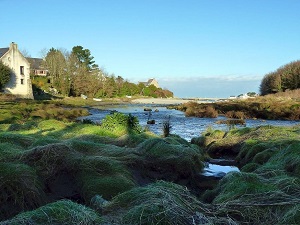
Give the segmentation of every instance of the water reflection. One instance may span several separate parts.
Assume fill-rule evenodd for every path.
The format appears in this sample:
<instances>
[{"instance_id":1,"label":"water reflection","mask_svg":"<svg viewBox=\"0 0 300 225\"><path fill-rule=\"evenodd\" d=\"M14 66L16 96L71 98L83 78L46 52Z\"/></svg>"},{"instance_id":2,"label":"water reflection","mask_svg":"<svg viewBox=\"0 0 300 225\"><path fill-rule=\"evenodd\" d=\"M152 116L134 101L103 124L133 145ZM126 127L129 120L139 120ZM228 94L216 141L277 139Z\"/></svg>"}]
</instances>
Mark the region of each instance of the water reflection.
<instances>
[{"instance_id":1,"label":"water reflection","mask_svg":"<svg viewBox=\"0 0 300 225\"><path fill-rule=\"evenodd\" d=\"M103 106L91 109L91 115L83 118L91 119L96 122L101 122L101 120L113 110L124 113L131 114L139 119L141 126L150 128L149 130L161 136L163 127L163 122L167 120L170 115L170 122L172 127L171 132L172 134L176 134L189 141L194 137L200 136L208 127L215 129L228 130L228 126L225 124L216 124L215 122L218 120L223 120L227 118L221 116L217 118L205 118L185 117L184 113L180 111L168 109L165 107L157 105L158 106L148 105L133 105ZM246 119L246 127L254 127L262 125L289 126L299 124L299 121L270 120L260 120ZM149 112L151 119L155 120L155 124L147 124L147 120L149 119ZM144 108L150 108L153 110L150 112L144 111ZM240 125L236 125L237 128L244 127Z\"/></svg>"}]
</instances>

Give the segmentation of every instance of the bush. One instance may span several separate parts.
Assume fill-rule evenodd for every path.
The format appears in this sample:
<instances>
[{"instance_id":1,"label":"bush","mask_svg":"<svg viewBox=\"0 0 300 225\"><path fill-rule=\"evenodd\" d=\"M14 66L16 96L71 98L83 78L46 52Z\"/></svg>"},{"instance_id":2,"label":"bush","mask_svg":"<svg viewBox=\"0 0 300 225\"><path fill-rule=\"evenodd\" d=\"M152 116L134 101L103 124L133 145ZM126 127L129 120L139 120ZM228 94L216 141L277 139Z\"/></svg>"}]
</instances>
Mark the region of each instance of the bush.
<instances>
[{"instance_id":1,"label":"bush","mask_svg":"<svg viewBox=\"0 0 300 225\"><path fill-rule=\"evenodd\" d=\"M118 112L111 115L106 116L103 120L101 126L106 129L111 130L118 130L125 131L125 133L132 133L130 132L136 133L140 133L142 129L141 128L138 121L137 117L132 116L131 114L127 115L120 113L119 114Z\"/></svg>"}]
</instances>

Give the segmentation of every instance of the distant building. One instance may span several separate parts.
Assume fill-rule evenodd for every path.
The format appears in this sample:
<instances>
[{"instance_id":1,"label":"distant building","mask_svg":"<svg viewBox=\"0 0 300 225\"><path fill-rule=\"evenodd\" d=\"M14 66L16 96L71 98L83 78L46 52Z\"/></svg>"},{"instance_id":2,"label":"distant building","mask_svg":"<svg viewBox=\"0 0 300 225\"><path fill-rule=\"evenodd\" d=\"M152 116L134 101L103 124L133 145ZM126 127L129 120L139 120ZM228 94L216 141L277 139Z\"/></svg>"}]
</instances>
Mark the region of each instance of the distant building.
<instances>
[{"instance_id":1,"label":"distant building","mask_svg":"<svg viewBox=\"0 0 300 225\"><path fill-rule=\"evenodd\" d=\"M30 58L28 57L27 59L30 63L30 71L31 75L38 76L47 76L48 74L48 70L45 69L43 65L43 62L44 60L40 58Z\"/></svg>"},{"instance_id":2,"label":"distant building","mask_svg":"<svg viewBox=\"0 0 300 225\"><path fill-rule=\"evenodd\" d=\"M147 87L151 85L153 85L157 88L161 88L160 87L157 81L155 80L157 79L152 78L150 79L146 82L139 82L145 85Z\"/></svg>"},{"instance_id":3,"label":"distant building","mask_svg":"<svg viewBox=\"0 0 300 225\"><path fill-rule=\"evenodd\" d=\"M30 64L28 61L22 54L18 49L18 46L13 41L8 48L0 48L0 60L12 70L11 76L9 81L4 88L4 92L12 94L18 96L18 97L27 98L33 99L32 84L31 85L30 72Z\"/></svg>"}]
</instances>

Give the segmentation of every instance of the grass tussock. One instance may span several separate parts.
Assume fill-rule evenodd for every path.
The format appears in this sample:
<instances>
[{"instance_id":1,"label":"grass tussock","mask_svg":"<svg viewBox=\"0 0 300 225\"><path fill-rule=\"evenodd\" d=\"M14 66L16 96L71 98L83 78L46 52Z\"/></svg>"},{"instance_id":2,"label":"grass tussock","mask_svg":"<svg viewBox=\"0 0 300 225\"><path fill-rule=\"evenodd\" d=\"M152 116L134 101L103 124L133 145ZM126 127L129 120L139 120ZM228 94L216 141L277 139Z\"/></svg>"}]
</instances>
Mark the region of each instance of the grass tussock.
<instances>
[{"instance_id":1,"label":"grass tussock","mask_svg":"<svg viewBox=\"0 0 300 225\"><path fill-rule=\"evenodd\" d=\"M9 220L0 223L2 225L29 225L27 224L36 225L50 225L57 224L64 225L75 224L88 225L101 224L103 221L100 215L91 209L82 205L73 202L68 200L61 200L44 206L32 211L22 213Z\"/></svg>"},{"instance_id":2,"label":"grass tussock","mask_svg":"<svg viewBox=\"0 0 300 225\"><path fill-rule=\"evenodd\" d=\"M129 224L133 225L142 224L167 224L171 225L184 224L236 224L233 220L223 217L213 216L207 208L194 197L189 192L186 188L176 184L160 181L144 187L134 188L115 197L104 207L104 214L115 221L119 224Z\"/></svg>"},{"instance_id":3,"label":"grass tussock","mask_svg":"<svg viewBox=\"0 0 300 225\"><path fill-rule=\"evenodd\" d=\"M167 179L175 181L183 177L191 177L202 170L204 166L202 162L204 158L201 150L197 147L193 145L189 144L184 144L180 143L174 139L168 138L166 139L154 138L145 141L137 147L138 153L142 156L142 160L139 164L145 166L144 171L147 172L154 171L159 172L162 176L162 178Z\"/></svg>"},{"instance_id":4,"label":"grass tussock","mask_svg":"<svg viewBox=\"0 0 300 225\"><path fill-rule=\"evenodd\" d=\"M41 205L45 202L45 196L43 190L43 186L35 170L27 165L18 163L4 163L0 162L0 201L0 219L6 219L17 214L22 211L28 210L32 210Z\"/></svg>"},{"instance_id":5,"label":"grass tussock","mask_svg":"<svg viewBox=\"0 0 300 225\"><path fill-rule=\"evenodd\" d=\"M13 145L15 144L4 142L6 143L0 143L0 162L5 162L12 161L17 158L19 157L19 156L23 151L22 147L21 147L17 145Z\"/></svg>"},{"instance_id":6,"label":"grass tussock","mask_svg":"<svg viewBox=\"0 0 300 225\"><path fill-rule=\"evenodd\" d=\"M300 188L300 172L299 165L300 161L299 154L300 145L299 138L299 127L278 127L264 126L266 127L249 128L229 131L222 139L215 139L211 146L217 146L224 149L231 141L231 148L238 149L237 154L233 156L242 168L240 172L236 172L228 173L220 182L215 189L206 191L202 197L204 201L211 202L236 220L251 224L296 224L299 217L298 209L300 204Z\"/></svg>"},{"instance_id":7,"label":"grass tussock","mask_svg":"<svg viewBox=\"0 0 300 225\"><path fill-rule=\"evenodd\" d=\"M273 173L273 177L268 174L246 173L245 172L239 173L234 172L229 174L223 178L216 189L213 192L209 191L214 195L213 200L213 204L217 205L230 214L234 211L237 213L230 215L237 220L253 224L263 224L267 222L274 224L281 224L282 218L286 217L286 221L294 221L298 214L293 210L298 207L300 203L299 186L300 182L299 178L291 177L281 173L277 174Z\"/></svg>"},{"instance_id":8,"label":"grass tussock","mask_svg":"<svg viewBox=\"0 0 300 225\"><path fill-rule=\"evenodd\" d=\"M88 157L90 156L79 159L75 167L80 168L76 173L76 179L80 187L80 190L84 199L87 203L97 194L101 195L105 199L109 200L110 199L118 194L133 188L135 184L126 166L121 163L113 158L109 157L97 156Z\"/></svg>"},{"instance_id":9,"label":"grass tussock","mask_svg":"<svg viewBox=\"0 0 300 225\"><path fill-rule=\"evenodd\" d=\"M25 149L29 147L34 141L34 138L31 137L13 133L6 132L4 133L0 133L0 143L8 143L19 146L20 147Z\"/></svg>"},{"instance_id":10,"label":"grass tussock","mask_svg":"<svg viewBox=\"0 0 300 225\"><path fill-rule=\"evenodd\" d=\"M75 154L75 151L69 148L67 145L58 143L60 144L51 144L43 146L36 147L24 153L21 158L21 161L37 169L38 172L41 177L46 180L50 179L56 176L60 171L67 170L70 163L69 159L71 159L73 154Z\"/></svg>"}]
</instances>

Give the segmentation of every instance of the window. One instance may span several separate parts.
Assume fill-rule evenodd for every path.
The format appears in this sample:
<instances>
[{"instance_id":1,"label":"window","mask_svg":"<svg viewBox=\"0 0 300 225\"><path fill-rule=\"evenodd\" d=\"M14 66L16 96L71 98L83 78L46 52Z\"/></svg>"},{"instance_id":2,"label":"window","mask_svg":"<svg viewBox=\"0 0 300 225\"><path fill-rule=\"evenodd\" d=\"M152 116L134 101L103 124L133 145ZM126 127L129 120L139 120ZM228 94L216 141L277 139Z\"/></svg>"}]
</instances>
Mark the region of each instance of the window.
<instances>
[{"instance_id":1,"label":"window","mask_svg":"<svg viewBox=\"0 0 300 225\"><path fill-rule=\"evenodd\" d=\"M24 75L24 66L20 66L20 74L23 75Z\"/></svg>"},{"instance_id":2,"label":"window","mask_svg":"<svg viewBox=\"0 0 300 225\"><path fill-rule=\"evenodd\" d=\"M21 83L23 86L24 82L24 79L21 79Z\"/></svg>"}]
</instances>

